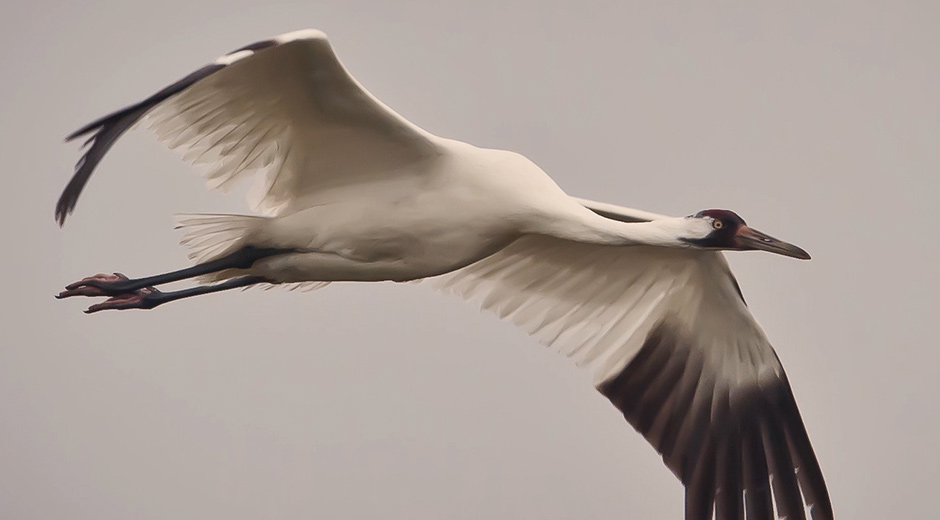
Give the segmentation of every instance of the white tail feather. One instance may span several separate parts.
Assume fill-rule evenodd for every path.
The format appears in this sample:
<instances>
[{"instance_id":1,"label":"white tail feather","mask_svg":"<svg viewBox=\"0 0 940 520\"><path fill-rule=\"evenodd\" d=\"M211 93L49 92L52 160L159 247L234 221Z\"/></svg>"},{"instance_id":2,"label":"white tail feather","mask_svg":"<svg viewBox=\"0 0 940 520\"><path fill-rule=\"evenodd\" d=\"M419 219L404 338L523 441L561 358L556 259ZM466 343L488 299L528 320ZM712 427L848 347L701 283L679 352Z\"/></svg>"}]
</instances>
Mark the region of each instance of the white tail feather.
<instances>
[{"instance_id":1,"label":"white tail feather","mask_svg":"<svg viewBox=\"0 0 940 520\"><path fill-rule=\"evenodd\" d=\"M257 232L261 230L269 218L256 216L219 214L176 214L177 228L185 231L180 243L189 249L188 257L198 264L210 261L236 251L240 248L252 244L251 240ZM310 281L276 285L285 287L292 291L297 290L304 292L315 290L325 287L330 282ZM203 283L213 283L243 274L237 270L225 270L219 272L201 276L196 279ZM275 286L260 283L259 286L267 290Z\"/></svg>"},{"instance_id":2,"label":"white tail feather","mask_svg":"<svg viewBox=\"0 0 940 520\"><path fill-rule=\"evenodd\" d=\"M177 228L185 231L180 243L189 249L188 257L198 263L202 263L216 259L234 251L247 244L253 232L261 226L266 219L262 217L242 215L192 214L176 214Z\"/></svg>"}]
</instances>

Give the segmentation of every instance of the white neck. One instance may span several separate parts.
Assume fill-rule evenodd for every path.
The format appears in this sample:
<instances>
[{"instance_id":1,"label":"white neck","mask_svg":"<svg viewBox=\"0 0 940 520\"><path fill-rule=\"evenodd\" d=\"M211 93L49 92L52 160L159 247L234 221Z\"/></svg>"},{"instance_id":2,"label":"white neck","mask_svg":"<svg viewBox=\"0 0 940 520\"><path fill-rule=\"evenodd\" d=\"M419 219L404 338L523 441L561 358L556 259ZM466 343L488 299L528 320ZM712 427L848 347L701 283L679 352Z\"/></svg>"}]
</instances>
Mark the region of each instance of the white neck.
<instances>
[{"instance_id":1,"label":"white neck","mask_svg":"<svg viewBox=\"0 0 940 520\"><path fill-rule=\"evenodd\" d=\"M606 218L585 209L584 212L579 211L575 214L569 214L548 224L548 229L542 230L543 233L578 242L612 246L635 245L648 245L662 247L690 247L689 243L679 239L689 235L689 218L664 218L648 222L626 223Z\"/></svg>"}]
</instances>

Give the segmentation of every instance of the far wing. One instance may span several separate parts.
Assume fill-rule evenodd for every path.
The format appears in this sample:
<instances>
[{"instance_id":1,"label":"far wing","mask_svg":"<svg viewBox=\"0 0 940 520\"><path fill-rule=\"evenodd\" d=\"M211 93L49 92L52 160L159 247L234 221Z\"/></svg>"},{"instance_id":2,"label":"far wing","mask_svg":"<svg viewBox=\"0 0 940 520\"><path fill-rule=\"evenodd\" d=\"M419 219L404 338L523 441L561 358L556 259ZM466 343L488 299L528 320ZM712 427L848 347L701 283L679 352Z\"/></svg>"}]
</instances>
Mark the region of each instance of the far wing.
<instances>
[{"instance_id":1,"label":"far wing","mask_svg":"<svg viewBox=\"0 0 940 520\"><path fill-rule=\"evenodd\" d=\"M794 520L804 518L804 498L815 520L833 518L826 486L784 372L765 335L747 309L722 254L688 249L594 246L541 236L523 237L500 253L453 273L430 280L437 288L481 304L483 308L513 323L579 362L595 367L597 387L662 455L665 463L686 486L686 519L712 518L735 519L772 520L771 487L778 515Z\"/></svg>"},{"instance_id":2,"label":"far wing","mask_svg":"<svg viewBox=\"0 0 940 520\"><path fill-rule=\"evenodd\" d=\"M577 202L599 215L614 220L625 222L646 222L670 217L663 215L645 211L616 205L608 203L573 197Z\"/></svg>"},{"instance_id":3,"label":"far wing","mask_svg":"<svg viewBox=\"0 0 940 520\"><path fill-rule=\"evenodd\" d=\"M127 130L142 120L153 128L161 141L182 153L185 161L204 168L209 187L227 189L243 178L255 177L255 186L248 198L253 208L272 215L284 209L292 201L328 186L360 182L401 172L418 171L407 167L437 155L436 138L399 116L366 91L342 66L323 33L306 29L251 44L226 55L142 101L92 123L70 135L68 140L90 134L85 152L56 207L56 219L61 225L72 211L83 187L112 144Z\"/></svg>"}]
</instances>

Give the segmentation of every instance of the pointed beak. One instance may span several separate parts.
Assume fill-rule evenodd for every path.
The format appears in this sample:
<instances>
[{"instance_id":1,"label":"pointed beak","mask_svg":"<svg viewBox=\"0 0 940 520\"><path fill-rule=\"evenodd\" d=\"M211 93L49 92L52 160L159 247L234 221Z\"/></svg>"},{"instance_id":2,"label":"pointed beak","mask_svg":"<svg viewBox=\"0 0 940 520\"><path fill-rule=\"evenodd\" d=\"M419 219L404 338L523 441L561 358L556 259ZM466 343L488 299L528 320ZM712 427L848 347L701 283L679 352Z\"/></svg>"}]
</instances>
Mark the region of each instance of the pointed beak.
<instances>
[{"instance_id":1,"label":"pointed beak","mask_svg":"<svg viewBox=\"0 0 940 520\"><path fill-rule=\"evenodd\" d=\"M809 254L801 248L789 243L782 241L756 230L746 226L742 226L736 234L736 239L738 247L743 250L761 250L799 259L807 260L811 258Z\"/></svg>"}]
</instances>

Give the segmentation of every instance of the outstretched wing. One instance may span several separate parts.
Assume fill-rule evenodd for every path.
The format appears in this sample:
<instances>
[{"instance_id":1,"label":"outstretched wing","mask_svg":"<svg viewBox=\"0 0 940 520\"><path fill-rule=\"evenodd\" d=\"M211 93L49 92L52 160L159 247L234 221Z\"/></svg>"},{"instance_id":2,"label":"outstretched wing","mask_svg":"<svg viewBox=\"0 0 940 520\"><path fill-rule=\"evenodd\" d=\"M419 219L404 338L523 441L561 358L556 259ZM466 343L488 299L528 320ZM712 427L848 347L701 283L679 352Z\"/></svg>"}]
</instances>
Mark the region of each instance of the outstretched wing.
<instances>
[{"instance_id":1,"label":"outstretched wing","mask_svg":"<svg viewBox=\"0 0 940 520\"><path fill-rule=\"evenodd\" d=\"M205 168L209 187L228 189L240 179L255 176L255 185L248 198L253 208L272 215L316 190L334 185L361 182L395 173L403 174L421 171L410 166L437 155L436 138L393 112L368 92L343 68L322 31L303 30L247 45L216 60L148 98L87 125L69 136L68 140L87 135L86 149L56 207L56 218L61 226L74 208L83 187L108 150L123 133L140 121L150 125L162 142L183 153L185 161Z\"/></svg>"},{"instance_id":2,"label":"outstretched wing","mask_svg":"<svg viewBox=\"0 0 940 520\"><path fill-rule=\"evenodd\" d=\"M543 236L528 236L490 257L458 271L430 280L440 289L478 303L578 361L595 368L597 388L653 446L686 487L686 519L744 519L771 520L775 503L778 515L793 520L805 518L804 502L811 507L813 520L833 518L826 486L782 367L766 337L748 311L722 253L696 250L647 247L608 247L582 244ZM621 218L641 218L640 214L624 211ZM600 208L617 212L615 206Z\"/></svg>"}]
</instances>

